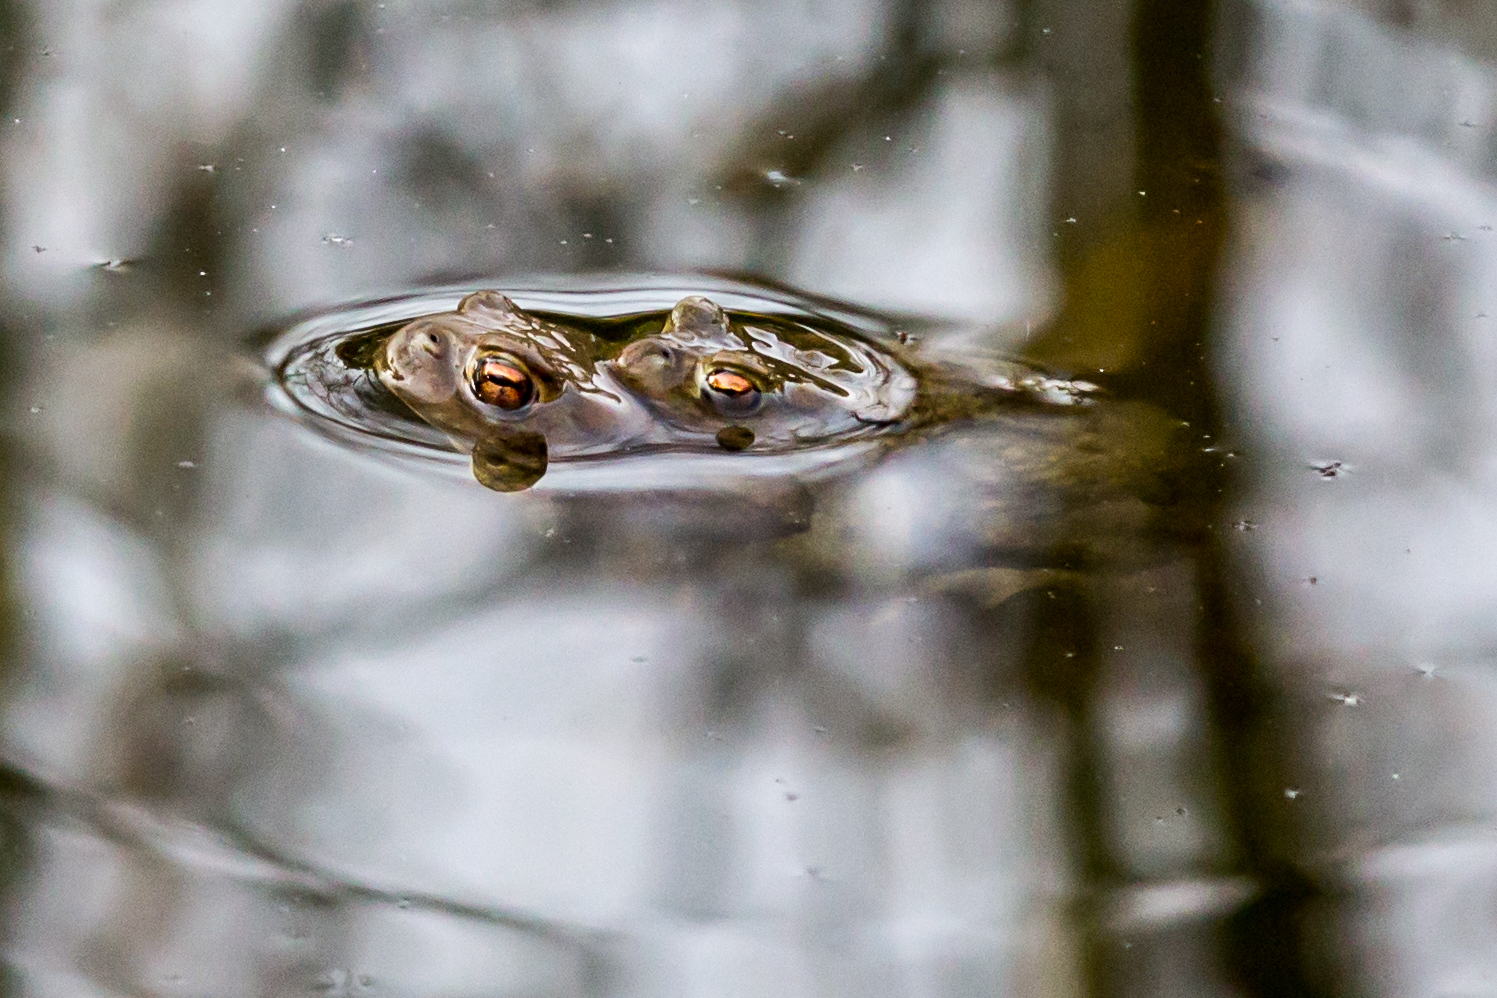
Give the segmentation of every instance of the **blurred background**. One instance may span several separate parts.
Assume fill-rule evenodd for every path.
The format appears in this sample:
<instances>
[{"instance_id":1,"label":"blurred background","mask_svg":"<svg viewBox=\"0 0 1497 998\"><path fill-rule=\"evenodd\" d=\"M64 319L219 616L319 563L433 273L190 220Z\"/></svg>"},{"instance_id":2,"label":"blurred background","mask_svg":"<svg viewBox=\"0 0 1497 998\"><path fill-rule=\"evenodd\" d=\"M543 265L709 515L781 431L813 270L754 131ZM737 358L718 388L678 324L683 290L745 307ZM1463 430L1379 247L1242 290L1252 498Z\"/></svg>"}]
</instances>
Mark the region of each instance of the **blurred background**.
<instances>
[{"instance_id":1,"label":"blurred background","mask_svg":"<svg viewBox=\"0 0 1497 998\"><path fill-rule=\"evenodd\" d=\"M0 354L4 384L0 867L5 995L440 996L1497 995L1497 58L1497 4L1461 0L0 0ZM758 492L497 495L328 444L268 409L256 349L297 312L445 281L490 286L561 274L601 288L631 273L729 272L944 325L951 354L1012 352L1094 381L1185 431L1158 464L1194 468L1190 507L1171 536L1140 528L1135 499L1086 481L1020 488L1014 453L1062 463L1085 441L976 426L923 442L835 483L774 482Z\"/></svg>"}]
</instances>

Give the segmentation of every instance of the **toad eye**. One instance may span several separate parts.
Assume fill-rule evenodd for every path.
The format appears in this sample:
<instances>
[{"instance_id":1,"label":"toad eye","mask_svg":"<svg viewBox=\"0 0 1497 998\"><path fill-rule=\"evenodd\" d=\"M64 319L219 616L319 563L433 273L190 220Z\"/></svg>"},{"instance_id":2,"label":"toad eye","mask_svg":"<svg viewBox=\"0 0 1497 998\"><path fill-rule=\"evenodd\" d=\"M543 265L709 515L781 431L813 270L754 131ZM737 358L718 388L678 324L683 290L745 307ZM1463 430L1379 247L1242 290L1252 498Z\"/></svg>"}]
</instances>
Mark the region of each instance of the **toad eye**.
<instances>
[{"instance_id":1,"label":"toad eye","mask_svg":"<svg viewBox=\"0 0 1497 998\"><path fill-rule=\"evenodd\" d=\"M473 371L471 382L474 394L482 402L509 411L520 409L530 402L535 393L534 379L519 362L501 354L478 358Z\"/></svg>"},{"instance_id":2,"label":"toad eye","mask_svg":"<svg viewBox=\"0 0 1497 998\"><path fill-rule=\"evenodd\" d=\"M755 382L739 371L730 368L720 367L709 371L704 380L704 395L709 398L718 410L726 414L743 415L756 410L762 398L762 392Z\"/></svg>"}]
</instances>

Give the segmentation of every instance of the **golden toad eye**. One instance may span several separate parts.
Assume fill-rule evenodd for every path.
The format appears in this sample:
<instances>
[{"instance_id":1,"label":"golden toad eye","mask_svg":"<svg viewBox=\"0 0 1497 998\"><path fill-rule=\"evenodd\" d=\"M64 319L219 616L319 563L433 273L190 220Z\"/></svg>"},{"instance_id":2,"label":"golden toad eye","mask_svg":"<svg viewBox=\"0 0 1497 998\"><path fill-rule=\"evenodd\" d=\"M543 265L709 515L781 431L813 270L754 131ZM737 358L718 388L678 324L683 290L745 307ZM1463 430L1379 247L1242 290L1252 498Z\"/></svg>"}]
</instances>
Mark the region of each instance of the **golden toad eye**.
<instances>
[{"instance_id":1,"label":"golden toad eye","mask_svg":"<svg viewBox=\"0 0 1497 998\"><path fill-rule=\"evenodd\" d=\"M531 376L518 362L503 356L490 356L478 359L472 378L472 386L475 396L482 402L507 410L517 410L529 403L534 395L534 382Z\"/></svg>"},{"instance_id":2,"label":"golden toad eye","mask_svg":"<svg viewBox=\"0 0 1497 998\"><path fill-rule=\"evenodd\" d=\"M726 367L716 367L707 371L702 381L703 395L719 413L730 417L745 416L757 411L762 400L762 393L757 383L741 371Z\"/></svg>"},{"instance_id":3,"label":"golden toad eye","mask_svg":"<svg viewBox=\"0 0 1497 998\"><path fill-rule=\"evenodd\" d=\"M738 372L727 369L718 369L711 372L706 379L707 385L715 391L731 397L743 396L753 392L758 392L756 386L746 377Z\"/></svg>"}]
</instances>

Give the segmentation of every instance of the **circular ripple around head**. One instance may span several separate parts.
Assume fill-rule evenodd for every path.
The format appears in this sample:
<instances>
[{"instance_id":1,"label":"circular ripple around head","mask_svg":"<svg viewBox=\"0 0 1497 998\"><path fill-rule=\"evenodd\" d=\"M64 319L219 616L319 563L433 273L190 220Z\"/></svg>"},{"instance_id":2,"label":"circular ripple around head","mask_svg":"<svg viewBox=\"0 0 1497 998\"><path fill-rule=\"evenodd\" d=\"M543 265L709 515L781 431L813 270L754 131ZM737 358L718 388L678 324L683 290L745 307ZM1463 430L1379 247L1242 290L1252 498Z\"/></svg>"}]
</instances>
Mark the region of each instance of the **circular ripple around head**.
<instances>
[{"instance_id":1,"label":"circular ripple around head","mask_svg":"<svg viewBox=\"0 0 1497 998\"><path fill-rule=\"evenodd\" d=\"M345 363L337 351L356 337L378 330L393 330L413 318L452 310L464 296L483 287L499 287L523 309L595 319L668 310L689 295L706 295L727 310L831 324L861 351L889 366L900 381L899 390L913 396L914 378L878 345L894 340L894 327L882 317L850 306L718 278L642 277L609 277L607 286L567 280L481 281L409 293L322 311L294 323L274 340L264 356L273 374L267 393L271 404L315 432L348 448L424 467L430 472L469 476L469 456L456 450L446 434L420 419L381 385L370 371ZM752 476L802 475L822 471L869 452L885 429L871 425L858 432L763 454L685 447L595 452L558 457L537 488L602 489L701 486Z\"/></svg>"}]
</instances>

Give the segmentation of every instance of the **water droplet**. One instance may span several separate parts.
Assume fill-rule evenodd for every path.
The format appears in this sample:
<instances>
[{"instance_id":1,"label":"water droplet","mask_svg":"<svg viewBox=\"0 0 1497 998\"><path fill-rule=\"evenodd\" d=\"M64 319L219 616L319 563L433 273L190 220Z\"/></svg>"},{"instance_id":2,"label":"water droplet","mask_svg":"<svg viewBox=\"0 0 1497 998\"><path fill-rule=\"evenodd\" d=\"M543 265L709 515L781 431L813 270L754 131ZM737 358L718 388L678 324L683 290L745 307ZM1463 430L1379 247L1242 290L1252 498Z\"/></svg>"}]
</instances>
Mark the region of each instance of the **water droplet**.
<instances>
[{"instance_id":1,"label":"water droplet","mask_svg":"<svg viewBox=\"0 0 1497 998\"><path fill-rule=\"evenodd\" d=\"M1362 699L1359 694L1352 692L1336 693L1328 694L1329 699L1343 704L1347 706L1356 706L1362 703Z\"/></svg>"},{"instance_id":2,"label":"water droplet","mask_svg":"<svg viewBox=\"0 0 1497 998\"><path fill-rule=\"evenodd\" d=\"M1286 788L1283 792L1284 797L1291 800L1297 799L1301 795L1302 791L1294 788Z\"/></svg>"},{"instance_id":3,"label":"water droplet","mask_svg":"<svg viewBox=\"0 0 1497 998\"><path fill-rule=\"evenodd\" d=\"M194 461L188 460L184 460L177 462L176 467L183 469L192 469L197 467L197 465Z\"/></svg>"}]
</instances>

